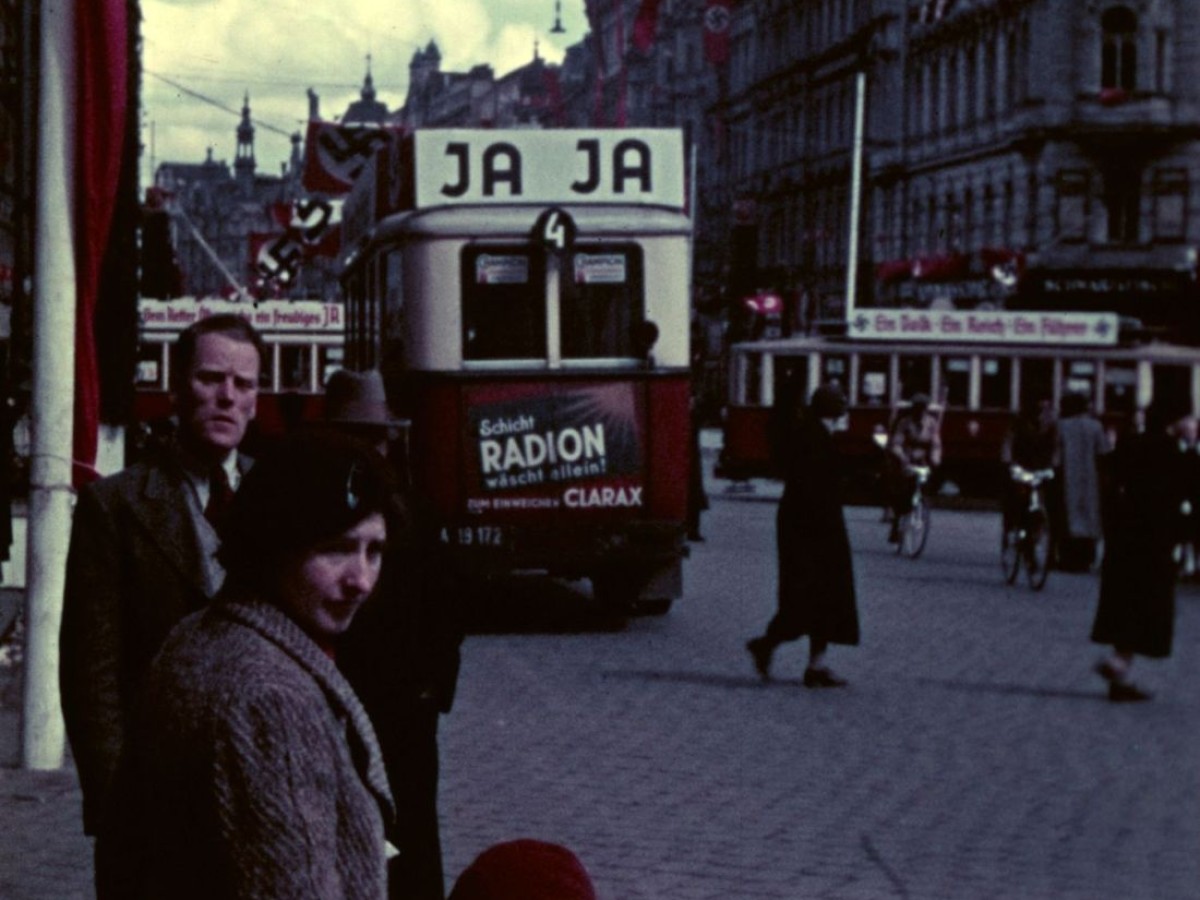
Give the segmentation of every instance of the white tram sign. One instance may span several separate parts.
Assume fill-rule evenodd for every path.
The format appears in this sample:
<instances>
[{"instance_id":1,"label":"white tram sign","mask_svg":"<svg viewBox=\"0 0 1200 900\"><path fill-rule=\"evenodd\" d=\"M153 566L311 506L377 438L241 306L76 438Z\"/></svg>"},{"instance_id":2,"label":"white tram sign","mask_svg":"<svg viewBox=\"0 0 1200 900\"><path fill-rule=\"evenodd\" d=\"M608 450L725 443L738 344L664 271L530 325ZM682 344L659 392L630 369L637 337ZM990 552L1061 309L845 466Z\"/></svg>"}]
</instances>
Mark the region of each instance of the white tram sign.
<instances>
[{"instance_id":1,"label":"white tram sign","mask_svg":"<svg viewBox=\"0 0 1200 900\"><path fill-rule=\"evenodd\" d=\"M416 208L461 204L566 203L606 203L658 205L678 209L685 207L683 135L679 129L516 129L512 130L420 129L414 133L415 201Z\"/></svg>"},{"instance_id":2,"label":"white tram sign","mask_svg":"<svg viewBox=\"0 0 1200 900\"><path fill-rule=\"evenodd\" d=\"M1112 346L1118 343L1119 321L1116 313L1027 311L903 310L861 308L854 312L848 324L848 336L858 339L921 341L943 341L1071 346Z\"/></svg>"}]
</instances>

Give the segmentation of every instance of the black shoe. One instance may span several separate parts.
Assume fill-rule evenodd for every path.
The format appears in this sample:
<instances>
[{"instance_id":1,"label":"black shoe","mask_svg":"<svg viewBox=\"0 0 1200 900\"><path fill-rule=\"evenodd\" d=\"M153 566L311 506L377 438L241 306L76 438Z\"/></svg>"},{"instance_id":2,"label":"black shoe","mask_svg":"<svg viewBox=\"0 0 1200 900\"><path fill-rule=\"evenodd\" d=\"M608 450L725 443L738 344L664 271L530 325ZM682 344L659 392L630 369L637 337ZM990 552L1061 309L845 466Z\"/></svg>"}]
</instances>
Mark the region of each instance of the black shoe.
<instances>
[{"instance_id":1,"label":"black shoe","mask_svg":"<svg viewBox=\"0 0 1200 900\"><path fill-rule=\"evenodd\" d=\"M893 524L889 532L887 539L889 543L895 544L900 543L901 537L899 526L897 524Z\"/></svg>"},{"instance_id":2,"label":"black shoe","mask_svg":"<svg viewBox=\"0 0 1200 900\"><path fill-rule=\"evenodd\" d=\"M770 678L770 667L773 649L763 636L749 640L746 644L747 651L751 654L755 668L761 679L767 682Z\"/></svg>"},{"instance_id":3,"label":"black shoe","mask_svg":"<svg viewBox=\"0 0 1200 900\"><path fill-rule=\"evenodd\" d=\"M1121 674L1109 659L1098 661L1093 668L1096 673L1107 681L1112 682L1116 681Z\"/></svg>"},{"instance_id":4,"label":"black shoe","mask_svg":"<svg viewBox=\"0 0 1200 900\"><path fill-rule=\"evenodd\" d=\"M705 540L702 534L698 531L690 531L687 536L687 540L690 542L704 542Z\"/></svg>"},{"instance_id":5,"label":"black shoe","mask_svg":"<svg viewBox=\"0 0 1200 900\"><path fill-rule=\"evenodd\" d=\"M1144 690L1129 682L1110 681L1108 699L1112 702L1140 702L1152 699L1153 694Z\"/></svg>"},{"instance_id":6,"label":"black shoe","mask_svg":"<svg viewBox=\"0 0 1200 900\"><path fill-rule=\"evenodd\" d=\"M810 667L805 670L803 681L804 686L808 688L828 688L843 687L849 684L846 680L835 675L827 669L815 669Z\"/></svg>"}]
</instances>

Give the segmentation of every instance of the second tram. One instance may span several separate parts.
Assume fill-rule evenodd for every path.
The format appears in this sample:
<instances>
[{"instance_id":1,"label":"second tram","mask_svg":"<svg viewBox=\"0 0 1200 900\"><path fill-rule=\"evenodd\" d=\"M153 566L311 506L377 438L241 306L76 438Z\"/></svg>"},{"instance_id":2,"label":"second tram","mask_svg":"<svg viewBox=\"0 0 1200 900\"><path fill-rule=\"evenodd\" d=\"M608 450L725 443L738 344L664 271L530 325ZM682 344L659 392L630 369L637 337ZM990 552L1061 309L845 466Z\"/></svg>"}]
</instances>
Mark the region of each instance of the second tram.
<instances>
[{"instance_id":1,"label":"second tram","mask_svg":"<svg viewBox=\"0 0 1200 900\"><path fill-rule=\"evenodd\" d=\"M785 379L795 378L806 397L820 382L839 382L850 400L849 430L837 435L853 481L860 486L875 478L881 458L876 435L887 430L897 411L917 392L930 396L942 417L943 464L939 482L952 482L969 495L995 496L1001 483L1000 449L1008 429L1024 399L1047 398L1056 406L1067 392L1084 393L1113 438L1133 425L1159 388L1178 391L1191 398L1194 409L1200 408L1200 348L1159 343L1095 345L1070 345L1062 342L1002 344L955 341L886 341L814 336L733 344L729 354L729 393L719 474L736 479L773 475L766 426L776 393Z\"/></svg>"},{"instance_id":2,"label":"second tram","mask_svg":"<svg viewBox=\"0 0 1200 900\"><path fill-rule=\"evenodd\" d=\"M685 208L683 145L678 130L606 130L418 130L393 151L379 155L346 203L348 259L342 276L348 316L347 364L355 369L381 368L398 413L410 419L410 469L413 491L451 553L474 572L531 570L591 579L598 599L662 612L681 595L690 441L688 348L691 224Z\"/></svg>"}]
</instances>

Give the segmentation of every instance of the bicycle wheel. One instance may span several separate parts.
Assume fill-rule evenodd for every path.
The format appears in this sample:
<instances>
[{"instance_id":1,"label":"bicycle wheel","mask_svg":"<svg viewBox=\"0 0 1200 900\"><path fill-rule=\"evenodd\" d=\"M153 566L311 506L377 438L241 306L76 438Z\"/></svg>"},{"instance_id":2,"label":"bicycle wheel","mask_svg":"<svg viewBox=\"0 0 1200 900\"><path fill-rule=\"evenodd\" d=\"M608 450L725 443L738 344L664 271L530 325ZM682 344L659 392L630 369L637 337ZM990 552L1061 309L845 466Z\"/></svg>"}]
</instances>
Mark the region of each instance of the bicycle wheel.
<instances>
[{"instance_id":1,"label":"bicycle wheel","mask_svg":"<svg viewBox=\"0 0 1200 900\"><path fill-rule=\"evenodd\" d=\"M1016 527L1002 530L1001 543L1001 564L1006 583L1010 585L1014 584L1020 571L1022 532Z\"/></svg>"},{"instance_id":2,"label":"bicycle wheel","mask_svg":"<svg viewBox=\"0 0 1200 900\"><path fill-rule=\"evenodd\" d=\"M924 501L915 502L911 511L904 516L901 523L901 539L899 550L910 558L915 559L923 552L927 540L930 523L930 509Z\"/></svg>"},{"instance_id":3,"label":"bicycle wheel","mask_svg":"<svg viewBox=\"0 0 1200 900\"><path fill-rule=\"evenodd\" d=\"M1050 565L1050 534L1045 515L1041 510L1029 514L1027 531L1022 547L1029 586L1035 590L1041 590L1046 582Z\"/></svg>"}]
</instances>

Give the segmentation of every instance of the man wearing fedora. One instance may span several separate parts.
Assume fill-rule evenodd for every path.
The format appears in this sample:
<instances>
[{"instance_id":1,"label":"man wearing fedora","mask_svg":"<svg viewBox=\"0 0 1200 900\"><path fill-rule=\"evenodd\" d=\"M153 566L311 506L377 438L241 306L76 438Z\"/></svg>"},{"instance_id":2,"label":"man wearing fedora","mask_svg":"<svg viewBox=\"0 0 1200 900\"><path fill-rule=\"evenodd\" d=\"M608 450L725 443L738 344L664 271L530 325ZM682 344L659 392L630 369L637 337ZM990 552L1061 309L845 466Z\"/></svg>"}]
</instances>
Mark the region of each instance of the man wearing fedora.
<instances>
[{"instance_id":1,"label":"man wearing fedora","mask_svg":"<svg viewBox=\"0 0 1200 900\"><path fill-rule=\"evenodd\" d=\"M437 733L439 716L450 711L455 691L463 632L454 603L457 591L445 583L450 567L438 565L439 546L415 504L408 502L412 527L407 539L392 544L382 580L372 600L363 608L338 648L338 663L366 707L376 731L397 808L397 821L389 838L402 852L389 873L389 892L393 900L443 900L445 892L437 807L438 759ZM382 376L377 370L358 372L339 370L326 382L325 426L360 439L383 452L401 469L407 456L390 451L404 447L407 423L395 417L389 408Z\"/></svg>"}]
</instances>

